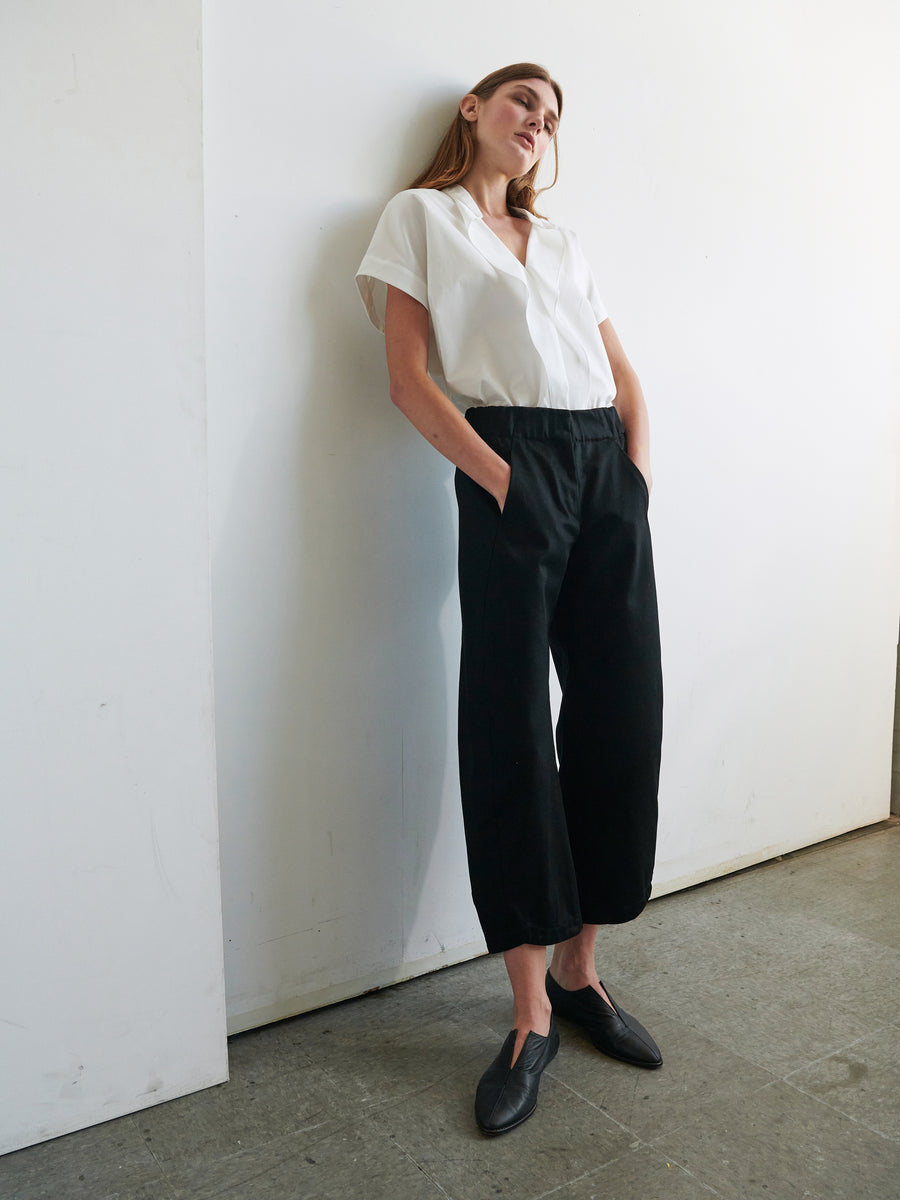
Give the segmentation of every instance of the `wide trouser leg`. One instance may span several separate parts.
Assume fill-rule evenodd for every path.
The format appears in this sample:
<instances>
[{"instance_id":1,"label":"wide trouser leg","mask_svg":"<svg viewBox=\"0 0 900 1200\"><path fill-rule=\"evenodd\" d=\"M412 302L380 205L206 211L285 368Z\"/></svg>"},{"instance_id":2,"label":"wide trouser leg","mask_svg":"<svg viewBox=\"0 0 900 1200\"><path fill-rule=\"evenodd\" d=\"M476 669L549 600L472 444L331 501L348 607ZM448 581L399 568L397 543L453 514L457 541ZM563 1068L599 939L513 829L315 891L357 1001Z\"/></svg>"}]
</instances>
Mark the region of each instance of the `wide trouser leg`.
<instances>
[{"instance_id":1,"label":"wide trouser leg","mask_svg":"<svg viewBox=\"0 0 900 1200\"><path fill-rule=\"evenodd\" d=\"M521 436L519 410L478 410L469 417L480 433L511 466L510 488L502 516L494 498L459 471L456 480L460 519L459 583L463 630L460 685L459 736L461 790L473 897L489 950L498 952L524 943L551 944L576 934L581 926L578 893L556 763L549 693L549 627L577 524L570 440Z\"/></svg>"},{"instance_id":2,"label":"wide trouser leg","mask_svg":"<svg viewBox=\"0 0 900 1200\"><path fill-rule=\"evenodd\" d=\"M649 547L634 530L646 529L646 492L610 431L622 433L614 412L566 413L553 410L479 409L468 415L481 435L512 465L510 490L502 516L493 497L459 471L456 481L460 512L460 595L463 623L459 721L460 776L472 892L489 950L500 951L525 943L552 944L576 935L584 922L624 921L639 912L648 895L655 833L655 787L644 787L658 771L658 748L644 756L659 719L643 713L654 643L657 682L658 656L654 597L649 632L646 585ZM559 730L562 773L557 769L549 696L550 633L565 695ZM587 454L581 436L600 428L606 451ZM611 507L624 506L625 514L605 514L603 496L612 487ZM637 786L653 798L636 802L621 789ZM626 857L638 863L630 873L621 862L615 881L609 868ZM638 662L629 665L630 647L638 653ZM609 630L596 631L595 622L609 622Z\"/></svg>"},{"instance_id":3,"label":"wide trouser leg","mask_svg":"<svg viewBox=\"0 0 900 1200\"><path fill-rule=\"evenodd\" d=\"M662 683L656 594L647 511L646 484L618 441L608 438L578 442L582 513L580 534L573 547L551 627L551 646L563 695L557 733L562 792L583 920L589 924L620 923L639 915L650 896L656 845L657 801L662 729Z\"/></svg>"}]
</instances>

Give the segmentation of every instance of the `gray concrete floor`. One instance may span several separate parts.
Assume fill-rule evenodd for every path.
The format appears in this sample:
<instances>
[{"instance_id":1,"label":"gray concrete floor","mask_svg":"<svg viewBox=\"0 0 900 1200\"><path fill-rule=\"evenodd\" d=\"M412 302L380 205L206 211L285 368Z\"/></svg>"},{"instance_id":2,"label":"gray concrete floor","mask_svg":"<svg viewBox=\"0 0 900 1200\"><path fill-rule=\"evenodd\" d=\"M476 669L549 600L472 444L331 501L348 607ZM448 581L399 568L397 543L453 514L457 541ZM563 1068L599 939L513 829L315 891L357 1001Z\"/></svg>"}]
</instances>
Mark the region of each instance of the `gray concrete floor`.
<instances>
[{"instance_id":1,"label":"gray concrete floor","mask_svg":"<svg viewBox=\"0 0 900 1200\"><path fill-rule=\"evenodd\" d=\"M538 1110L525 1125L499 1139L485 1139L476 1130L471 1113L475 1084L510 1026L502 959L485 958L231 1039L230 1083L0 1158L1 1200L448 1200L538 1200L698 1200L715 1196L735 1200L899 1200L900 1182L900 825L873 828L653 903L637 922L602 933L599 971L618 999L654 1032L666 1060L659 1072L640 1071L598 1055L574 1026L563 1025L561 1051L543 1077Z\"/></svg>"}]
</instances>

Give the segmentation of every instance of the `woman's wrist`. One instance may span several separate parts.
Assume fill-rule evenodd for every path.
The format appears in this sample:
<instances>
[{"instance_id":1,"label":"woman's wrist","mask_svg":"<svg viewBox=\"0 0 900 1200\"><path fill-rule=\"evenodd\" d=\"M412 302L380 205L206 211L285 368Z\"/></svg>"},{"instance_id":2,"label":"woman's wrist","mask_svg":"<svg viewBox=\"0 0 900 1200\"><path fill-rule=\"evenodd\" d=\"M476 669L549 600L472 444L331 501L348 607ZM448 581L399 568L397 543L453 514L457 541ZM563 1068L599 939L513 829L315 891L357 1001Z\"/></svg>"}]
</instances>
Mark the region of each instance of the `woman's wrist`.
<instances>
[{"instance_id":1,"label":"woman's wrist","mask_svg":"<svg viewBox=\"0 0 900 1200\"><path fill-rule=\"evenodd\" d=\"M630 453L629 456L640 471L646 481L648 492L652 489L652 472L651 472L649 451L641 450L634 453Z\"/></svg>"},{"instance_id":2,"label":"woman's wrist","mask_svg":"<svg viewBox=\"0 0 900 1200\"><path fill-rule=\"evenodd\" d=\"M503 511L508 493L511 476L511 469L510 464L498 456L498 476L495 483L489 490L494 497L501 511Z\"/></svg>"}]
</instances>

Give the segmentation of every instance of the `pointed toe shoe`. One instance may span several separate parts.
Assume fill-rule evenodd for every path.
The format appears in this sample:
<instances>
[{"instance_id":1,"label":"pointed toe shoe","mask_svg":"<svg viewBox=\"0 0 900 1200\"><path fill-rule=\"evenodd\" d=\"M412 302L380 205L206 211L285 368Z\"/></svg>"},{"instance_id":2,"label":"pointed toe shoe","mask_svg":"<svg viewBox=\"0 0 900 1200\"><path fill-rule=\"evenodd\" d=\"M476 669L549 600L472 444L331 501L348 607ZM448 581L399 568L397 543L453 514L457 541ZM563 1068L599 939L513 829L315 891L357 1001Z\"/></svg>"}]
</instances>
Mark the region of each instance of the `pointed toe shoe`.
<instances>
[{"instance_id":1,"label":"pointed toe shoe","mask_svg":"<svg viewBox=\"0 0 900 1200\"><path fill-rule=\"evenodd\" d=\"M517 1030L510 1031L499 1053L480 1080L476 1093L475 1114L479 1129L486 1135L493 1136L507 1132L524 1122L535 1111L541 1074L557 1053L559 1045L559 1035L553 1018L547 1037L530 1031L515 1063L511 1065Z\"/></svg>"},{"instance_id":2,"label":"pointed toe shoe","mask_svg":"<svg viewBox=\"0 0 900 1200\"><path fill-rule=\"evenodd\" d=\"M580 1025L588 1032L595 1047L607 1055L630 1064L647 1068L656 1068L662 1065L662 1056L654 1040L641 1023L618 1006L610 995L612 1006L608 1005L593 988L587 987L573 991L563 989L547 971L546 988L554 1013Z\"/></svg>"}]
</instances>

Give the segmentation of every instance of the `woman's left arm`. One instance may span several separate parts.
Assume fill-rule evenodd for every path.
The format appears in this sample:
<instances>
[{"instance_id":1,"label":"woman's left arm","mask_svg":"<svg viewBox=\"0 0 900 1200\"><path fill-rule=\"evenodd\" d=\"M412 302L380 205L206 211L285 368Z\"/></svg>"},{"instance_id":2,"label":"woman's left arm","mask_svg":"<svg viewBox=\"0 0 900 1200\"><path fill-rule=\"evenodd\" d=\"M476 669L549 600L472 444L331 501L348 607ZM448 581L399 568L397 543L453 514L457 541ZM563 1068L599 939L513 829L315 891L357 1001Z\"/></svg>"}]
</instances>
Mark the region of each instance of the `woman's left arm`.
<instances>
[{"instance_id":1,"label":"woman's left arm","mask_svg":"<svg viewBox=\"0 0 900 1200\"><path fill-rule=\"evenodd\" d=\"M606 319L598 326L610 363L617 391L614 404L625 429L627 453L642 473L647 483L648 491L652 490L649 444L649 418L640 382L624 351L610 320Z\"/></svg>"}]
</instances>

